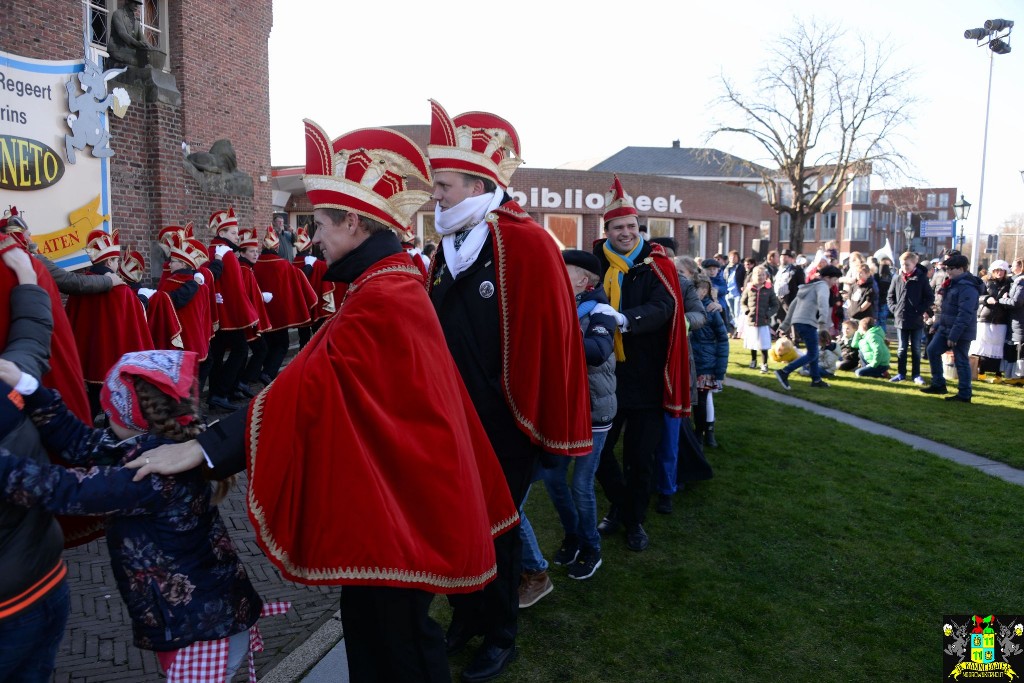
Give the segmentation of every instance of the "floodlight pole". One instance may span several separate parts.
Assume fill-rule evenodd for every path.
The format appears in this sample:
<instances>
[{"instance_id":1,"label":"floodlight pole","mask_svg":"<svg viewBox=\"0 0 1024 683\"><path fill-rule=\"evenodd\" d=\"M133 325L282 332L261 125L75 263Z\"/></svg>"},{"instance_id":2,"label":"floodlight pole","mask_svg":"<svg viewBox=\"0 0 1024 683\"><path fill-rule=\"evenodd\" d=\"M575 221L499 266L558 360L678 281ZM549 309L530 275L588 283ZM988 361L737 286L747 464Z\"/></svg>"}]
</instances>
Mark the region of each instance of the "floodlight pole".
<instances>
[{"instance_id":1,"label":"floodlight pole","mask_svg":"<svg viewBox=\"0 0 1024 683\"><path fill-rule=\"evenodd\" d=\"M990 50L990 64L983 142L979 196L975 223L972 234L972 250L970 260L970 272L976 273L979 260L979 246L981 222L983 205L983 197L987 151L987 141L988 133L994 58L995 53ZM961 249L964 247L961 242Z\"/></svg>"}]
</instances>

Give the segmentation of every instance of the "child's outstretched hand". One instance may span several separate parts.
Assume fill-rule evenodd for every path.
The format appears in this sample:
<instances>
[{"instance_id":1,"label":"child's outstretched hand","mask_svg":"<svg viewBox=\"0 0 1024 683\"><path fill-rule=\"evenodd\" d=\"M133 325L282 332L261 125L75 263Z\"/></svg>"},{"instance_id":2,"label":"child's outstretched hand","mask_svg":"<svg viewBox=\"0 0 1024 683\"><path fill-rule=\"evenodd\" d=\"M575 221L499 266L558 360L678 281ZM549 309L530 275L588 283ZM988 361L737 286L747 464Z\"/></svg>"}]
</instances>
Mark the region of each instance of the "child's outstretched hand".
<instances>
[{"instance_id":1,"label":"child's outstretched hand","mask_svg":"<svg viewBox=\"0 0 1024 683\"><path fill-rule=\"evenodd\" d=\"M16 365L10 361L6 360L0 360L0 379L12 387L15 387L21 379L22 373L21 369Z\"/></svg>"},{"instance_id":2,"label":"child's outstretched hand","mask_svg":"<svg viewBox=\"0 0 1024 683\"><path fill-rule=\"evenodd\" d=\"M19 284L38 284L37 278L31 262L31 256L25 251L19 248L15 248L6 250L0 257L7 266L14 272L18 279Z\"/></svg>"}]
</instances>

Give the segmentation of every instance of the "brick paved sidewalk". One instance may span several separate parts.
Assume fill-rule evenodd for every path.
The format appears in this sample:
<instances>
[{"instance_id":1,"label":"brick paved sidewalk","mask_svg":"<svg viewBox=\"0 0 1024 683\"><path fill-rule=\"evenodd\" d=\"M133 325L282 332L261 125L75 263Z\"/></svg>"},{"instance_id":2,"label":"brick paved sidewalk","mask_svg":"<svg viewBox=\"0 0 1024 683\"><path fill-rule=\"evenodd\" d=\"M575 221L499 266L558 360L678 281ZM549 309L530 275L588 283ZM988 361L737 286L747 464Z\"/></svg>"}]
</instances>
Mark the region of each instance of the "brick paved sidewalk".
<instances>
[{"instance_id":1,"label":"brick paved sidewalk","mask_svg":"<svg viewBox=\"0 0 1024 683\"><path fill-rule=\"evenodd\" d=\"M69 568L69 584L71 592L71 613L57 661L56 682L92 683L161 680L154 653L139 650L132 643L130 619L114 583L105 541L101 539L65 553ZM251 579L265 601L290 600L293 609L285 615L263 619L260 623L266 650L256 655L257 675L262 675L301 643L338 609L340 592L339 587L307 587L284 580L259 549L245 509L245 475L241 474L237 486L219 507Z\"/></svg>"}]
</instances>

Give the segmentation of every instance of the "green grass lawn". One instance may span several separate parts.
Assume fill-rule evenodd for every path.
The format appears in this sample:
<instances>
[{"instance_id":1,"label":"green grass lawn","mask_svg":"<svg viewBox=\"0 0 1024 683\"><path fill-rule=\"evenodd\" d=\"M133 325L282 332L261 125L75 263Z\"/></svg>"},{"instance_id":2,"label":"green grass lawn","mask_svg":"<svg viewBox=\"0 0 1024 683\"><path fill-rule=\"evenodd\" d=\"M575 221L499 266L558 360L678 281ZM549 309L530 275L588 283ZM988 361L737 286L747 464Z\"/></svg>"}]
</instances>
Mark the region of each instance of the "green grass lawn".
<instances>
[{"instance_id":1,"label":"green grass lawn","mask_svg":"<svg viewBox=\"0 0 1024 683\"><path fill-rule=\"evenodd\" d=\"M520 657L502 680L539 682L742 681L930 681L942 679L942 615L969 613L1024 614L1024 574L1020 571L1022 535L1019 522L1024 490L970 469L811 414L728 388L716 397L719 448L708 453L717 475L678 494L672 516L650 515L646 524L652 547L640 554L626 550L622 534L605 540L603 566L590 581L572 581L561 568L550 568L556 591L520 615ZM830 397L851 390L867 404L888 400L921 403L920 413L933 412L934 429L948 429L954 412L941 402L876 383L840 379ZM526 508L549 560L563 532L547 496L538 487ZM443 626L451 619L447 601L438 598L432 610ZM452 660L455 676L471 658L475 645ZM810 394L796 379L793 394ZM987 403L963 408L990 409Z\"/></svg>"},{"instance_id":2,"label":"green grass lawn","mask_svg":"<svg viewBox=\"0 0 1024 683\"><path fill-rule=\"evenodd\" d=\"M984 381L973 381L973 402L969 405L946 401L940 396L922 394L918 386L909 381L893 384L884 379L856 377L853 373L840 371L835 379L826 380L833 386L827 390L811 389L809 378L794 374L790 378L793 396L890 426L1024 469L1024 451L1021 447L1021 430L1024 426L1024 387L992 384ZM749 351L742 348L742 341L733 339L727 378L731 377L784 393L774 375L774 370L782 368L785 364L769 362L770 374L762 375L759 370L749 368ZM922 373L927 381L930 377L927 361L923 358ZM952 392L956 392L956 381L950 381L948 386ZM895 373L896 364L894 351L890 368Z\"/></svg>"}]
</instances>

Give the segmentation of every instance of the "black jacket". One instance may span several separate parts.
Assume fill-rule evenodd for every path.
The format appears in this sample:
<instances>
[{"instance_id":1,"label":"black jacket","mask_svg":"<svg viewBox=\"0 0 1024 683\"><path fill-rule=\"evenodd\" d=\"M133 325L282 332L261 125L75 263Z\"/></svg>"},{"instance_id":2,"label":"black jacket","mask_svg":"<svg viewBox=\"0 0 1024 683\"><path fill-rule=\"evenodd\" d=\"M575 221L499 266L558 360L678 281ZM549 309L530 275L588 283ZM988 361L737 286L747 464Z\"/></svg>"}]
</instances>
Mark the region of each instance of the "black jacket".
<instances>
[{"instance_id":1,"label":"black jacket","mask_svg":"<svg viewBox=\"0 0 1024 683\"><path fill-rule=\"evenodd\" d=\"M1010 324L1011 341L1017 344L1024 343L1024 274L1014 277L1008 293L1001 298L1000 302L1006 309Z\"/></svg>"},{"instance_id":2,"label":"black jacket","mask_svg":"<svg viewBox=\"0 0 1024 683\"><path fill-rule=\"evenodd\" d=\"M7 601L32 586L55 567L60 560L63 548L63 534L53 516L41 507L28 508L0 502L0 603ZM53 322L48 293L37 285L17 285L11 291L11 318L7 344L0 357L14 363L24 372L38 379L49 370L48 359ZM50 463L38 433L32 423L22 413L13 427L0 437L0 446L11 452L39 463Z\"/></svg>"},{"instance_id":3,"label":"black jacket","mask_svg":"<svg viewBox=\"0 0 1024 683\"><path fill-rule=\"evenodd\" d=\"M999 280L991 278L984 281L985 291L979 296L978 317L978 322L992 324L1007 324L1009 321L1007 308L998 302L1009 293L1012 282L1011 278L1005 277ZM987 297L992 297L996 300L994 304L987 303Z\"/></svg>"},{"instance_id":4,"label":"black jacket","mask_svg":"<svg viewBox=\"0 0 1024 683\"><path fill-rule=\"evenodd\" d=\"M671 320L674 314L675 302L654 272L652 265L644 262L651 252L650 243L645 243L632 269L623 277L620 311L630 322L629 332L622 335L625 360L617 363L616 370L619 409L661 409L663 402L663 378L668 351ZM609 267L603 248L605 240L600 240L593 249L601 264L602 278Z\"/></svg>"},{"instance_id":5,"label":"black jacket","mask_svg":"<svg viewBox=\"0 0 1024 683\"><path fill-rule=\"evenodd\" d=\"M925 268L918 264L912 274L905 277L901 269L894 274L887 293L887 304L894 317L896 328L909 330L920 329L924 327L923 316L924 312L931 311L934 301L934 293Z\"/></svg>"}]
</instances>

